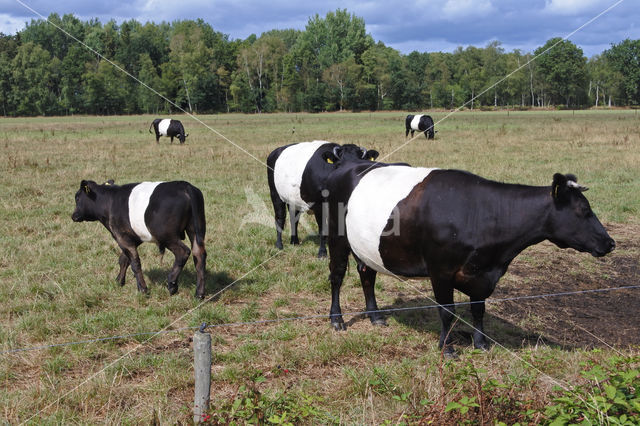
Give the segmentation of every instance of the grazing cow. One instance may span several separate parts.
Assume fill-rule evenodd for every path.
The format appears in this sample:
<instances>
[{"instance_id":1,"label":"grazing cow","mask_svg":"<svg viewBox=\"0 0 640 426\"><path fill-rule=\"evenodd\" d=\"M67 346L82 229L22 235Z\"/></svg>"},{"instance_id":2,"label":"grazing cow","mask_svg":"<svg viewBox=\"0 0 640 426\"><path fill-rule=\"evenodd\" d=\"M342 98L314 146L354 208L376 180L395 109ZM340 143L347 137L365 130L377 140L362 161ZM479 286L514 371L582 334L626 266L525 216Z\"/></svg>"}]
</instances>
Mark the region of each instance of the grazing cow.
<instances>
[{"instance_id":1,"label":"grazing cow","mask_svg":"<svg viewBox=\"0 0 640 426\"><path fill-rule=\"evenodd\" d=\"M286 216L286 206L289 206L291 229L291 244L299 244L297 229L300 213L312 209L319 227L320 241L318 257L326 257L326 226L322 226L323 222L322 202L323 198L322 192L325 187L325 180L338 164L358 160L374 160L380 155L377 151L365 149L352 144L340 145L325 141L314 141L294 144L280 147L271 152L267 159L268 171L268 183L272 202L274 209L277 235L276 248L283 249L282 232L284 228ZM328 163L323 156L327 153L331 153L333 159L332 163Z\"/></svg>"},{"instance_id":2,"label":"grazing cow","mask_svg":"<svg viewBox=\"0 0 640 426\"><path fill-rule=\"evenodd\" d=\"M185 142L186 137L188 137L181 122L177 120L169 119L154 119L149 128L149 133L151 133L151 128L155 129L156 141L159 144L159 138L162 136L170 137L172 144L174 136L178 138L181 144Z\"/></svg>"},{"instance_id":3,"label":"grazing cow","mask_svg":"<svg viewBox=\"0 0 640 426\"><path fill-rule=\"evenodd\" d=\"M130 264L136 278L138 290L144 293L149 293L144 280L137 248L143 242L156 242L162 254L167 247L175 256L175 261L172 269L168 276L168 289L170 294L175 294L178 289L178 277L192 252L197 275L196 297L204 298L206 252L204 244L206 226L203 195L199 189L185 181L132 183L119 186L109 183L100 185L92 181L83 180L75 196L76 207L72 215L73 222L92 221L100 221L112 235L122 251L119 260L120 269L117 280L121 286L125 283L126 270ZM185 231L191 242L191 251L182 241L185 237Z\"/></svg>"},{"instance_id":4,"label":"grazing cow","mask_svg":"<svg viewBox=\"0 0 640 426\"><path fill-rule=\"evenodd\" d=\"M474 329L473 337L475 348L489 349L482 330L486 301L514 258L527 247L548 239L562 249L568 247L600 257L612 251L616 245L591 209L589 203L582 193L586 188L579 185L574 175L555 174L551 186L538 187L494 182L464 171L405 167L377 163L373 165L347 165L336 170L328 179L330 279L332 291L331 322L336 331L345 329L340 307L339 293L351 251L355 256L368 311L378 311L374 290L377 272L405 277L430 277L442 325L439 345L447 355L455 355L449 336L454 312L453 290L457 289L470 297ZM379 312L371 312L369 316L373 324L384 324L385 320Z\"/></svg>"},{"instance_id":5,"label":"grazing cow","mask_svg":"<svg viewBox=\"0 0 640 426\"><path fill-rule=\"evenodd\" d=\"M434 123L432 117L428 115L407 115L405 122L406 131L405 136L406 138L411 131L411 136L413 137L415 131L424 132L426 139L434 139L435 132L434 129Z\"/></svg>"}]
</instances>

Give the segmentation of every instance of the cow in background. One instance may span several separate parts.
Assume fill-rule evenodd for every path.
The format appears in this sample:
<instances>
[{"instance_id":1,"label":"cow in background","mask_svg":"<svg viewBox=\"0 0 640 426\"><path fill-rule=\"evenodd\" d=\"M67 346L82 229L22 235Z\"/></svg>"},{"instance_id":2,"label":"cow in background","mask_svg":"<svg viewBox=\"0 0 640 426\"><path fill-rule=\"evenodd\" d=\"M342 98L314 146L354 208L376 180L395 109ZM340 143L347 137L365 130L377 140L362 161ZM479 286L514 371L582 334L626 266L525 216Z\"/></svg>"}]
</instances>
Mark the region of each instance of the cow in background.
<instances>
[{"instance_id":1,"label":"cow in background","mask_svg":"<svg viewBox=\"0 0 640 426\"><path fill-rule=\"evenodd\" d=\"M320 241L318 257L326 257L326 226L322 226L326 218L322 208L323 194L327 177L339 164L357 160L374 161L380 154L374 150L370 150L351 144L340 145L335 143L324 141L300 142L299 143L280 147L271 152L267 159L267 174L271 198L274 209L277 236L276 247L282 250L282 233L285 223L287 206L289 207L291 230L291 244L300 244L297 231L299 217L302 212L312 209L319 229ZM334 160L329 164L324 157L328 152Z\"/></svg>"},{"instance_id":2,"label":"cow in background","mask_svg":"<svg viewBox=\"0 0 640 426\"><path fill-rule=\"evenodd\" d=\"M197 275L196 297L204 299L205 289L205 273L206 253L204 242L206 227L203 195L199 189L185 181L131 183L120 186L114 185L110 182L100 185L93 181L83 180L75 196L76 207L72 215L73 222L92 221L100 221L112 235L122 251L119 260L120 269L117 280L121 286L125 284L126 270L130 264L136 278L138 290L144 293L149 293L143 276L137 247L144 242L156 242L162 254L167 247L175 256L175 261L167 281L169 293L173 296L178 290L178 277L192 253ZM191 242L191 251L182 241L185 237L185 231Z\"/></svg>"},{"instance_id":3,"label":"cow in background","mask_svg":"<svg viewBox=\"0 0 640 426\"><path fill-rule=\"evenodd\" d=\"M434 123L432 117L428 115L407 115L405 122L406 131L405 136L406 138L411 131L411 136L413 137L415 131L424 132L426 139L434 139L435 132L434 129Z\"/></svg>"},{"instance_id":4,"label":"cow in background","mask_svg":"<svg viewBox=\"0 0 640 426\"><path fill-rule=\"evenodd\" d=\"M181 122L177 120L169 119L154 119L149 128L149 133L151 133L151 128L155 129L156 141L158 143L161 136L171 137L171 142L172 144L174 136L178 138L181 144L184 143L189 134L186 134L183 126Z\"/></svg>"}]
</instances>

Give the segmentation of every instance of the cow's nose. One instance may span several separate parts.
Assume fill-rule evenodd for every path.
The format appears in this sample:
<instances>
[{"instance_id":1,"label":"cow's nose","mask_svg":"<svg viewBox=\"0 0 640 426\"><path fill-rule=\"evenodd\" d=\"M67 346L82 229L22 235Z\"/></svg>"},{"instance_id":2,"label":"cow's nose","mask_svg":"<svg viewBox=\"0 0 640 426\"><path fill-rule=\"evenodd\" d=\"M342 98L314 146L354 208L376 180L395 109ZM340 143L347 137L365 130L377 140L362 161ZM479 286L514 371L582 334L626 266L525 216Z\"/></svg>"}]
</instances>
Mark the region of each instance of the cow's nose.
<instances>
[{"instance_id":1,"label":"cow's nose","mask_svg":"<svg viewBox=\"0 0 640 426\"><path fill-rule=\"evenodd\" d=\"M609 252L613 251L615 249L616 245L615 241L612 239L610 239L609 242Z\"/></svg>"}]
</instances>

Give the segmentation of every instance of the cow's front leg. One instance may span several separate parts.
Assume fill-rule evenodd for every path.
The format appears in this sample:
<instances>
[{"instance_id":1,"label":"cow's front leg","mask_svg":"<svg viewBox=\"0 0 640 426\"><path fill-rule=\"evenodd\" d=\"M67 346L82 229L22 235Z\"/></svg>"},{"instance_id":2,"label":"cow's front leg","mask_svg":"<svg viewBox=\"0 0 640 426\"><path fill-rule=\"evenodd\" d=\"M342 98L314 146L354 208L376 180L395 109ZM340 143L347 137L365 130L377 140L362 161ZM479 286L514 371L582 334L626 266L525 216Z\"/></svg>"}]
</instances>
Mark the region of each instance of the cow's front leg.
<instances>
[{"instance_id":1,"label":"cow's front leg","mask_svg":"<svg viewBox=\"0 0 640 426\"><path fill-rule=\"evenodd\" d=\"M331 324L336 331L347 330L343 319L340 304L340 290L346 271L348 262L349 250L348 243L345 237L339 237L335 238L329 237L329 243L330 261L329 263L330 273L329 277L331 285L332 301L330 311L330 316Z\"/></svg>"},{"instance_id":2,"label":"cow's front leg","mask_svg":"<svg viewBox=\"0 0 640 426\"><path fill-rule=\"evenodd\" d=\"M358 259L358 264L357 268L359 273L366 303L366 310L373 325L385 326L388 324L382 314L379 311L375 297L375 287L376 271L370 268L360 261Z\"/></svg>"},{"instance_id":3,"label":"cow's front leg","mask_svg":"<svg viewBox=\"0 0 640 426\"><path fill-rule=\"evenodd\" d=\"M138 291L139 291L145 294L149 294L149 291L146 285L142 272L141 263L137 249L138 248L134 245L130 246L121 246L121 248L125 254L129 259L130 265L136 279Z\"/></svg>"},{"instance_id":4,"label":"cow's front leg","mask_svg":"<svg viewBox=\"0 0 640 426\"><path fill-rule=\"evenodd\" d=\"M443 352L446 357L455 357L455 350L452 344L452 340L450 335L453 319L455 315L455 308L453 305L453 286L451 282L444 280L444 281L431 277L435 297L436 301L439 305L438 310L441 322L441 332L439 342L439 347Z\"/></svg>"},{"instance_id":5,"label":"cow's front leg","mask_svg":"<svg viewBox=\"0 0 640 426\"><path fill-rule=\"evenodd\" d=\"M477 299L471 298L471 305L470 309L472 314L473 320L473 328L474 326L473 335L474 347L478 349L485 350L489 350L489 346L487 342L486 342L483 325L483 318L485 311L485 299Z\"/></svg>"},{"instance_id":6,"label":"cow's front leg","mask_svg":"<svg viewBox=\"0 0 640 426\"><path fill-rule=\"evenodd\" d=\"M174 295L178 290L178 277L187 261L191 251L186 245L179 240L177 240L167 245L167 248L174 254L175 258L174 264L167 278L167 285L170 295Z\"/></svg>"},{"instance_id":7,"label":"cow's front leg","mask_svg":"<svg viewBox=\"0 0 640 426\"><path fill-rule=\"evenodd\" d=\"M317 256L319 258L326 258L327 256L326 242L327 238L327 230L328 226L327 221L328 218L323 214L322 209L315 209L314 214L315 218L318 225L320 241L320 245Z\"/></svg>"},{"instance_id":8,"label":"cow's front leg","mask_svg":"<svg viewBox=\"0 0 640 426\"><path fill-rule=\"evenodd\" d=\"M126 277L126 272L130 264L130 262L129 258L124 251L122 251L119 258L119 262L120 270L118 275L116 279L120 286L124 286Z\"/></svg>"}]
</instances>

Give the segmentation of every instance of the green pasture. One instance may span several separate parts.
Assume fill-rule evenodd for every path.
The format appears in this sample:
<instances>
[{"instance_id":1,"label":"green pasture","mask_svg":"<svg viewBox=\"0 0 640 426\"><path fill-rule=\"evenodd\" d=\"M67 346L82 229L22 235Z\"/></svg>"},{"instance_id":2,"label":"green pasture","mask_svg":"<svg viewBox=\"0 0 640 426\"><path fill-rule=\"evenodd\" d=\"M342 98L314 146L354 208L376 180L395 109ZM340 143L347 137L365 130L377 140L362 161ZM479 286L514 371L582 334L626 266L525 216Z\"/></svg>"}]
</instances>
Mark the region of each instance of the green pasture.
<instances>
[{"instance_id":1,"label":"green pasture","mask_svg":"<svg viewBox=\"0 0 640 426\"><path fill-rule=\"evenodd\" d=\"M16 352L10 350L196 326L328 315L330 300L327 260L316 260L317 243L313 218L305 215L301 229L302 246L277 251L264 162L270 151L285 144L316 139L355 144L379 151L384 162L407 162L415 166L464 169L497 181L549 186L555 172L576 174L580 183L590 188L586 195L601 222L617 231L611 236L640 239L640 115L636 110L592 111L431 112L437 132L435 140L405 138L404 112L297 114L174 116L182 121L189 135L185 146L148 133L153 116L0 118L0 399L0 417L10 424L177 423L190 423L193 400L192 330ZM487 353L474 353L471 345L459 346L460 360L443 362L437 349L439 323L435 310L389 318L389 327L377 328L361 317L345 318L352 325L345 333L332 332L327 318L210 328L214 343L212 421L244 423L373 424L418 422L424 420L482 423L493 413L505 412L502 422L545 423L545 408L563 394L555 386L569 388L577 403L596 394L584 372L596 365L613 375L638 368L638 347L598 345L597 350L522 342L521 336L537 333L535 315L517 325L521 333L513 334L494 322L487 323L487 333L501 343ZM110 234L98 223L72 223L74 195L82 179L122 183L164 180L188 180L204 193L207 224L207 295L226 289L220 296L203 304L194 298L195 272L191 259L181 275L179 294L169 297L165 278L174 259L169 251L162 259L154 245L141 245L142 266L151 296L138 295L131 271L123 288L116 284L118 249ZM398 307L407 301L416 303L431 294L429 283L378 277L377 293L379 306ZM363 311L365 302L352 264L342 289L343 312ZM586 254L566 254L574 263L568 273L599 272L600 263ZM539 251L523 252L522 263L536 266ZM637 244L610 255L640 256ZM507 289L518 281L509 272L497 286ZM542 254L565 252L548 245ZM639 414L640 404L626 412ZM498 402L487 395L504 397Z\"/></svg>"}]
</instances>

